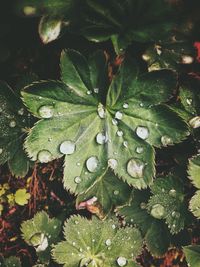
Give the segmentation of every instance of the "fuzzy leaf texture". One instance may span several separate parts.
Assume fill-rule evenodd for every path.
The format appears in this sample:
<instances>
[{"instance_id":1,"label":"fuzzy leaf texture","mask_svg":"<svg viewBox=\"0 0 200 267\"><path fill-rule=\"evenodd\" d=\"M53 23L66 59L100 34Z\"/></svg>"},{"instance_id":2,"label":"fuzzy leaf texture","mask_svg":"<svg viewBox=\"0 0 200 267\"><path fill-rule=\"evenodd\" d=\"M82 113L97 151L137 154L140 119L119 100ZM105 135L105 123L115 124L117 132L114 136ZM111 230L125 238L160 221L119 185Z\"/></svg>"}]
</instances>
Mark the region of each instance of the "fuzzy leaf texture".
<instances>
[{"instance_id":1,"label":"fuzzy leaf texture","mask_svg":"<svg viewBox=\"0 0 200 267\"><path fill-rule=\"evenodd\" d=\"M16 267L20 267L22 266L19 258L14 256L10 256L12 257L2 259L2 262L0 259L0 265L3 267L14 267L12 266Z\"/></svg>"},{"instance_id":2,"label":"fuzzy leaf texture","mask_svg":"<svg viewBox=\"0 0 200 267\"><path fill-rule=\"evenodd\" d=\"M0 164L3 164L8 161L9 166L12 173L17 176L23 176L27 173L29 166L29 161L23 149L23 145L24 139L26 135L27 129L30 125L30 118L27 112L24 107L22 102L19 97L14 92L5 82L0 82Z\"/></svg>"},{"instance_id":3,"label":"fuzzy leaf texture","mask_svg":"<svg viewBox=\"0 0 200 267\"><path fill-rule=\"evenodd\" d=\"M58 241L58 237L60 233L61 229L61 223L62 222L57 219L53 218L54 219L50 219L47 213L43 211L42 212L38 212L33 218L22 223L21 227L22 235L23 238L27 244L34 247L36 251L41 262L42 263L48 263L48 262L50 258L50 254L51 246L53 243Z\"/></svg>"},{"instance_id":4,"label":"fuzzy leaf texture","mask_svg":"<svg viewBox=\"0 0 200 267\"><path fill-rule=\"evenodd\" d=\"M169 228L171 233L175 234L184 228L186 217L187 219L187 209L186 204L184 200L184 187L181 181L177 177L171 176L163 178L157 178L154 183L151 187L151 191L153 195L150 198L148 202L148 210L151 215L152 216L157 219L164 219Z\"/></svg>"},{"instance_id":5,"label":"fuzzy leaf texture","mask_svg":"<svg viewBox=\"0 0 200 267\"><path fill-rule=\"evenodd\" d=\"M119 266L135 266L133 259L141 252L142 246L142 240L140 232L136 228L128 227L119 229L115 221L111 219L105 221L101 221L94 217L90 220L79 216L72 216L66 223L64 227L64 235L66 240L59 243L53 248L53 257L57 263L64 265L66 267L78 267L91 266L101 267L112 266L110 267ZM124 242L126 242L126 246L124 246Z\"/></svg>"},{"instance_id":6,"label":"fuzzy leaf texture","mask_svg":"<svg viewBox=\"0 0 200 267\"><path fill-rule=\"evenodd\" d=\"M190 159L189 162L188 171L189 177L192 183L196 188L200 189L200 155L196 155L196 156ZM189 207L192 212L196 217L200 219L200 190L197 190L195 194L190 201L190 203Z\"/></svg>"},{"instance_id":7,"label":"fuzzy leaf texture","mask_svg":"<svg viewBox=\"0 0 200 267\"><path fill-rule=\"evenodd\" d=\"M167 251L170 245L170 234L168 229L164 222L153 217L148 213L147 209L147 205L150 195L149 191L146 190L141 192L135 189L130 199L130 203L122 207L117 210L120 216L122 216L127 225L136 225L141 231L145 242L148 248L152 255L156 256L160 256L164 255Z\"/></svg>"},{"instance_id":8,"label":"fuzzy leaf texture","mask_svg":"<svg viewBox=\"0 0 200 267\"><path fill-rule=\"evenodd\" d=\"M86 192L105 176L110 167L115 174L130 185L140 189L145 188L151 183L155 172L154 165L154 152L153 145L159 147L179 142L186 137L187 126L167 105L161 104L169 99L176 85L176 76L172 71L166 70L151 73L139 74L137 66L128 56L108 88L104 86L108 77L101 74L102 62L107 63L103 53L99 52L93 56L95 61L91 59L87 61L81 54L72 50L66 50L61 57L61 76L62 82L52 81L44 81L31 84L22 93L24 102L32 113L40 119L31 130L25 143L25 147L31 159L47 162L65 155L64 186L72 192L78 194ZM106 101L102 96L108 91Z\"/></svg>"},{"instance_id":9,"label":"fuzzy leaf texture","mask_svg":"<svg viewBox=\"0 0 200 267\"><path fill-rule=\"evenodd\" d=\"M186 259L187 261L189 266L192 267L199 267L200 265L200 246L196 245L190 245L192 246L187 246L183 247L184 255L185 253Z\"/></svg>"}]
</instances>

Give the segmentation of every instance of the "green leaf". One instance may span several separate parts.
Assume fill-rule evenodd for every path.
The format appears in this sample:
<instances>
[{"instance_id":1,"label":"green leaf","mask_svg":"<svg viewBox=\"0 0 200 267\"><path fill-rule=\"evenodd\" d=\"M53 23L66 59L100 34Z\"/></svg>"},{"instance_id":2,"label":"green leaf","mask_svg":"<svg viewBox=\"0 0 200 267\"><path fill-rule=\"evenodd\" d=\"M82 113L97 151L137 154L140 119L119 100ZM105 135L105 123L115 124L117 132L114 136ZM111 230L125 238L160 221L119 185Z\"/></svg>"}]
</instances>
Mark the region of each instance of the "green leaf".
<instances>
[{"instance_id":1,"label":"green leaf","mask_svg":"<svg viewBox=\"0 0 200 267\"><path fill-rule=\"evenodd\" d=\"M0 82L0 120L1 124L0 129L0 164L4 164L7 161L9 161L9 165L13 173L17 176L25 175L27 173L29 165L29 160L25 155L23 151L23 142L26 135L27 129L30 124L30 119L28 114L25 110L23 105L20 99L5 82ZM18 155L22 155L21 159Z\"/></svg>"},{"instance_id":2,"label":"green leaf","mask_svg":"<svg viewBox=\"0 0 200 267\"><path fill-rule=\"evenodd\" d=\"M17 267L21 267L21 263L19 258L14 256L12 256L8 258L5 258L3 263L3 267L5 266L6 267L13 267L13 266Z\"/></svg>"},{"instance_id":3,"label":"green leaf","mask_svg":"<svg viewBox=\"0 0 200 267\"><path fill-rule=\"evenodd\" d=\"M112 211L114 207L122 205L127 202L130 196L131 190L131 188L125 183L117 178L111 171L112 170L108 170L105 174L105 175L99 177L92 187L91 187L84 193L79 195L76 200L78 209L85 208L89 208L91 211L91 207L87 207L87 202L83 202L89 199L96 198L98 199L94 202L96 202L94 206L97 208L93 211L100 217L104 218L108 213Z\"/></svg>"},{"instance_id":4,"label":"green leaf","mask_svg":"<svg viewBox=\"0 0 200 267\"><path fill-rule=\"evenodd\" d=\"M195 156L189 160L188 171L189 178L190 178L193 184L196 188L200 189L200 155L197 155Z\"/></svg>"},{"instance_id":5,"label":"green leaf","mask_svg":"<svg viewBox=\"0 0 200 267\"><path fill-rule=\"evenodd\" d=\"M183 247L183 250L186 256L186 259L188 263L191 267L199 267L200 265L199 266L200 258L200 246L196 245L190 245L192 246L187 246Z\"/></svg>"},{"instance_id":6,"label":"green leaf","mask_svg":"<svg viewBox=\"0 0 200 267\"><path fill-rule=\"evenodd\" d=\"M69 267L83 266L87 265L88 266L119 266L118 262L125 264L120 266L134 266L133 261L140 252L142 248L142 239L139 231L135 228L128 227L119 229L116 224L116 222L111 219L104 221L100 221L93 217L92 220L88 220L79 216L72 216L66 223L64 227L64 234L66 241L61 242L54 246L53 251L53 257L57 263L62 264L66 267L71 266ZM126 241L126 246L124 246L123 240Z\"/></svg>"},{"instance_id":7,"label":"green leaf","mask_svg":"<svg viewBox=\"0 0 200 267\"><path fill-rule=\"evenodd\" d=\"M51 246L53 243L58 241L58 237L60 233L61 229L61 223L58 219L52 218L54 219L50 219L47 213L43 211L42 212L38 212L33 218L22 223L21 227L22 235L23 238L27 244L34 247L35 248L41 263L45 263L49 261L50 257L50 254Z\"/></svg>"},{"instance_id":8,"label":"green leaf","mask_svg":"<svg viewBox=\"0 0 200 267\"><path fill-rule=\"evenodd\" d=\"M31 194L30 196L30 194L26 192L26 189L19 189L15 192L14 199L15 197L15 201L18 205L22 206L27 204L29 199L30 199Z\"/></svg>"},{"instance_id":9,"label":"green leaf","mask_svg":"<svg viewBox=\"0 0 200 267\"><path fill-rule=\"evenodd\" d=\"M159 219L164 219L169 227L172 234L176 234L182 229L184 228L185 221L187 217L187 213L186 204L184 201L184 189L183 184L179 181L177 177L170 176L163 178L157 178L154 183L151 187L151 191L153 195L150 198L148 204L148 211L154 218Z\"/></svg>"},{"instance_id":10,"label":"green leaf","mask_svg":"<svg viewBox=\"0 0 200 267\"><path fill-rule=\"evenodd\" d=\"M147 247L154 256L161 256L165 254L168 249L170 244L170 239L171 239L169 231L167 227L163 222L156 219L149 215L147 211L147 203L150 196L149 192L147 190L142 192L135 190L131 198L130 204L125 206L118 209L119 214L124 218L125 222L129 225L136 225L142 232L143 237L144 235L144 240L147 246Z\"/></svg>"},{"instance_id":11,"label":"green leaf","mask_svg":"<svg viewBox=\"0 0 200 267\"><path fill-rule=\"evenodd\" d=\"M154 172L154 150L152 144L158 146L172 144L181 141L186 135L187 126L182 122L180 118L166 106L159 103L169 99L176 84L176 75L170 71L164 71L141 75L137 78L138 70L135 64L131 67L130 62L133 62L128 58L110 85L105 105L99 87L99 93L93 88L94 82L100 79L105 80L101 72L102 53L96 54L96 76L93 71L94 61L88 61L77 52L70 50L62 53L61 61L62 79L64 83L52 81L34 83L26 88L22 93L25 104L33 114L41 119L31 130L25 143L25 147L31 159L47 162L60 157L65 153L64 186L72 192L78 194L87 192L94 186L97 181L102 179L109 167L114 170L115 175L119 177L130 185L140 189L145 188L152 183Z\"/></svg>"},{"instance_id":12,"label":"green leaf","mask_svg":"<svg viewBox=\"0 0 200 267\"><path fill-rule=\"evenodd\" d=\"M200 190L197 190L195 194L191 199L190 202L189 207L192 213L199 219L200 219L200 209L199 205L200 201Z\"/></svg>"}]
</instances>

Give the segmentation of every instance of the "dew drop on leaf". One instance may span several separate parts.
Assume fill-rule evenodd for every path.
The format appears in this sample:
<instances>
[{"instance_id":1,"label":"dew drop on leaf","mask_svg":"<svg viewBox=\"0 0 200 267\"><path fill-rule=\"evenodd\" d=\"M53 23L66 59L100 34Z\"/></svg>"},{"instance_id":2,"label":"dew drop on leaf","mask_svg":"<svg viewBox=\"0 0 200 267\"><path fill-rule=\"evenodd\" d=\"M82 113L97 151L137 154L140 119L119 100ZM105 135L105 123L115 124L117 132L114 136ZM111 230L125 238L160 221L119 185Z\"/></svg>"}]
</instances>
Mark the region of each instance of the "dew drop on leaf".
<instances>
[{"instance_id":1,"label":"dew drop on leaf","mask_svg":"<svg viewBox=\"0 0 200 267\"><path fill-rule=\"evenodd\" d=\"M122 112L118 111L115 113L115 118L119 120L121 120L123 116Z\"/></svg>"},{"instance_id":2,"label":"dew drop on leaf","mask_svg":"<svg viewBox=\"0 0 200 267\"><path fill-rule=\"evenodd\" d=\"M52 160L52 155L50 151L46 150L41 150L40 152L39 150L38 156L37 156L39 161L42 163L46 163Z\"/></svg>"},{"instance_id":3,"label":"dew drop on leaf","mask_svg":"<svg viewBox=\"0 0 200 267\"><path fill-rule=\"evenodd\" d=\"M171 189L169 192L169 195L173 197L176 197L176 190L175 189Z\"/></svg>"},{"instance_id":4,"label":"dew drop on leaf","mask_svg":"<svg viewBox=\"0 0 200 267\"><path fill-rule=\"evenodd\" d=\"M141 202L140 207L142 209L146 209L147 205L145 204L147 203Z\"/></svg>"},{"instance_id":5,"label":"dew drop on leaf","mask_svg":"<svg viewBox=\"0 0 200 267\"><path fill-rule=\"evenodd\" d=\"M3 149L1 147L0 149L0 154L4 153L3 152Z\"/></svg>"},{"instance_id":6,"label":"dew drop on leaf","mask_svg":"<svg viewBox=\"0 0 200 267\"><path fill-rule=\"evenodd\" d=\"M117 132L117 136L122 137L123 135L123 131L119 130Z\"/></svg>"},{"instance_id":7,"label":"dew drop on leaf","mask_svg":"<svg viewBox=\"0 0 200 267\"><path fill-rule=\"evenodd\" d=\"M105 114L106 116L104 106L100 103L98 106L97 112L98 112L99 117L103 119L104 117L105 119Z\"/></svg>"},{"instance_id":8,"label":"dew drop on leaf","mask_svg":"<svg viewBox=\"0 0 200 267\"><path fill-rule=\"evenodd\" d=\"M16 121L12 120L11 120L9 124L10 127L13 128L16 126Z\"/></svg>"},{"instance_id":9,"label":"dew drop on leaf","mask_svg":"<svg viewBox=\"0 0 200 267\"><path fill-rule=\"evenodd\" d=\"M92 93L92 91L88 90L87 93L89 95L93 94Z\"/></svg>"},{"instance_id":10,"label":"dew drop on leaf","mask_svg":"<svg viewBox=\"0 0 200 267\"><path fill-rule=\"evenodd\" d=\"M127 167L127 171L130 176L134 178L142 178L143 176L144 166L145 166L143 162L138 159L132 159L128 161Z\"/></svg>"},{"instance_id":11,"label":"dew drop on leaf","mask_svg":"<svg viewBox=\"0 0 200 267\"><path fill-rule=\"evenodd\" d=\"M24 113L24 108L20 108L18 111L19 116L20 115L23 115Z\"/></svg>"},{"instance_id":12,"label":"dew drop on leaf","mask_svg":"<svg viewBox=\"0 0 200 267\"><path fill-rule=\"evenodd\" d=\"M95 172L98 166L98 164L99 162L97 157L93 156L89 158L88 158L86 162L86 166L88 170L88 171L93 172Z\"/></svg>"},{"instance_id":13,"label":"dew drop on leaf","mask_svg":"<svg viewBox=\"0 0 200 267\"><path fill-rule=\"evenodd\" d=\"M129 107L128 103L124 103L123 106L124 109L127 109Z\"/></svg>"},{"instance_id":14,"label":"dew drop on leaf","mask_svg":"<svg viewBox=\"0 0 200 267\"><path fill-rule=\"evenodd\" d=\"M77 176L77 178L76 176L74 180L75 182L77 184L81 183L81 177Z\"/></svg>"},{"instance_id":15,"label":"dew drop on leaf","mask_svg":"<svg viewBox=\"0 0 200 267\"><path fill-rule=\"evenodd\" d=\"M60 152L63 154L69 155L74 153L76 148L76 146L74 142L70 141L65 141L61 143L60 148Z\"/></svg>"},{"instance_id":16,"label":"dew drop on leaf","mask_svg":"<svg viewBox=\"0 0 200 267\"><path fill-rule=\"evenodd\" d=\"M103 133L98 133L96 136L96 141L97 143L103 145L101 144L105 144L107 140L105 139L107 139L105 134Z\"/></svg>"},{"instance_id":17,"label":"dew drop on leaf","mask_svg":"<svg viewBox=\"0 0 200 267\"><path fill-rule=\"evenodd\" d=\"M191 99L193 98L187 98L186 101L188 105L191 105L193 100Z\"/></svg>"},{"instance_id":18,"label":"dew drop on leaf","mask_svg":"<svg viewBox=\"0 0 200 267\"><path fill-rule=\"evenodd\" d=\"M54 109L53 106L49 105L43 105L45 106L41 106L38 111L39 115L43 118L52 118L54 113Z\"/></svg>"},{"instance_id":19,"label":"dew drop on leaf","mask_svg":"<svg viewBox=\"0 0 200 267\"><path fill-rule=\"evenodd\" d=\"M116 126L117 124L118 126L118 121L116 119L112 119L112 124Z\"/></svg>"},{"instance_id":20,"label":"dew drop on leaf","mask_svg":"<svg viewBox=\"0 0 200 267\"><path fill-rule=\"evenodd\" d=\"M143 153L144 149L143 147L136 147L136 152L139 154Z\"/></svg>"},{"instance_id":21,"label":"dew drop on leaf","mask_svg":"<svg viewBox=\"0 0 200 267\"><path fill-rule=\"evenodd\" d=\"M138 126L136 129L136 133L138 137L144 140L148 138L149 136L149 132L148 128L142 126Z\"/></svg>"},{"instance_id":22,"label":"dew drop on leaf","mask_svg":"<svg viewBox=\"0 0 200 267\"><path fill-rule=\"evenodd\" d=\"M116 159L109 159L108 161L108 165L111 169L115 169L117 167L118 163Z\"/></svg>"},{"instance_id":23,"label":"dew drop on leaf","mask_svg":"<svg viewBox=\"0 0 200 267\"><path fill-rule=\"evenodd\" d=\"M117 261L118 266L121 266L122 267L126 265L127 263L127 259L124 257L119 257L118 256Z\"/></svg>"},{"instance_id":24,"label":"dew drop on leaf","mask_svg":"<svg viewBox=\"0 0 200 267\"><path fill-rule=\"evenodd\" d=\"M105 242L106 246L111 246L111 239L107 239Z\"/></svg>"},{"instance_id":25,"label":"dew drop on leaf","mask_svg":"<svg viewBox=\"0 0 200 267\"><path fill-rule=\"evenodd\" d=\"M126 147L128 147L128 142L126 141L123 142L124 147L128 148Z\"/></svg>"},{"instance_id":26,"label":"dew drop on leaf","mask_svg":"<svg viewBox=\"0 0 200 267\"><path fill-rule=\"evenodd\" d=\"M116 189L113 193L115 194L113 195L118 195L119 193L118 189L117 191Z\"/></svg>"},{"instance_id":27,"label":"dew drop on leaf","mask_svg":"<svg viewBox=\"0 0 200 267\"><path fill-rule=\"evenodd\" d=\"M166 136L162 136L161 138L161 142L163 146L168 146L166 145L172 144L172 139L168 136L164 135Z\"/></svg>"},{"instance_id":28,"label":"dew drop on leaf","mask_svg":"<svg viewBox=\"0 0 200 267\"><path fill-rule=\"evenodd\" d=\"M160 204L157 204L153 205L153 206L151 210L151 214L154 218L158 219L162 219L165 213L165 208Z\"/></svg>"},{"instance_id":29,"label":"dew drop on leaf","mask_svg":"<svg viewBox=\"0 0 200 267\"><path fill-rule=\"evenodd\" d=\"M94 93L98 94L99 92L99 88L94 88Z\"/></svg>"},{"instance_id":30,"label":"dew drop on leaf","mask_svg":"<svg viewBox=\"0 0 200 267\"><path fill-rule=\"evenodd\" d=\"M195 129L200 127L200 116L197 116L193 118L189 121L190 126Z\"/></svg>"}]
</instances>

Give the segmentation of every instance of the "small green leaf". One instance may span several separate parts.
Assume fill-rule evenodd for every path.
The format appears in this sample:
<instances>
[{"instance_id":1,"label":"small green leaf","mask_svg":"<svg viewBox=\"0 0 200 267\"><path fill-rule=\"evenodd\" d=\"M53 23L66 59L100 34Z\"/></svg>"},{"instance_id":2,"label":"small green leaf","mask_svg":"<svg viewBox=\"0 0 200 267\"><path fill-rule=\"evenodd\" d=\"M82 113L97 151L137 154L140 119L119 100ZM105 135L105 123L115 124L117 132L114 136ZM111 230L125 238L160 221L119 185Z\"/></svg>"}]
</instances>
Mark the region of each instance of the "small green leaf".
<instances>
[{"instance_id":1,"label":"small green leaf","mask_svg":"<svg viewBox=\"0 0 200 267\"><path fill-rule=\"evenodd\" d=\"M188 171L189 177L193 184L196 188L200 189L200 155L196 155L196 156L192 158L189 160Z\"/></svg>"},{"instance_id":2,"label":"small green leaf","mask_svg":"<svg viewBox=\"0 0 200 267\"><path fill-rule=\"evenodd\" d=\"M21 226L22 236L25 241L29 245L34 247L35 248L41 263L45 263L49 261L50 257L50 252L51 246L53 243L58 241L58 237L60 233L61 229L61 222L57 219L50 219L47 213L43 211L42 212L38 212L33 218L33 219L23 222Z\"/></svg>"},{"instance_id":3,"label":"small green leaf","mask_svg":"<svg viewBox=\"0 0 200 267\"><path fill-rule=\"evenodd\" d=\"M27 204L29 199L30 199L30 194L26 192L26 189L18 189L15 194L14 197L15 197L15 201L18 205L22 206Z\"/></svg>"},{"instance_id":4,"label":"small green leaf","mask_svg":"<svg viewBox=\"0 0 200 267\"><path fill-rule=\"evenodd\" d=\"M196 245L190 245L192 246L187 246L183 247L183 250L186 256L186 259L188 263L191 267L199 267L200 265L199 266L200 260L200 246Z\"/></svg>"},{"instance_id":5,"label":"small green leaf","mask_svg":"<svg viewBox=\"0 0 200 267\"><path fill-rule=\"evenodd\" d=\"M192 213L199 219L200 219L200 204L199 206L200 200L200 190L197 190L195 194L191 199L190 202L189 207Z\"/></svg>"},{"instance_id":6,"label":"small green leaf","mask_svg":"<svg viewBox=\"0 0 200 267\"><path fill-rule=\"evenodd\" d=\"M8 258L5 258L3 263L3 267L5 266L6 267L13 267L13 266L17 267L21 267L21 264L20 259L14 256L12 256Z\"/></svg>"},{"instance_id":7,"label":"small green leaf","mask_svg":"<svg viewBox=\"0 0 200 267\"><path fill-rule=\"evenodd\" d=\"M85 264L91 266L133 266L133 261L140 252L142 247L142 241L140 233L137 229L129 227L119 229L115 221L111 219L104 221L100 221L93 217L92 220L88 220L79 216L72 216L66 223L64 227L64 234L66 241L61 242L54 246L53 251L53 257L57 263L62 264L66 267L71 266L69 267L85 266ZM127 242L125 247L122 241ZM123 263L124 261L124 265L119 265Z\"/></svg>"}]
</instances>

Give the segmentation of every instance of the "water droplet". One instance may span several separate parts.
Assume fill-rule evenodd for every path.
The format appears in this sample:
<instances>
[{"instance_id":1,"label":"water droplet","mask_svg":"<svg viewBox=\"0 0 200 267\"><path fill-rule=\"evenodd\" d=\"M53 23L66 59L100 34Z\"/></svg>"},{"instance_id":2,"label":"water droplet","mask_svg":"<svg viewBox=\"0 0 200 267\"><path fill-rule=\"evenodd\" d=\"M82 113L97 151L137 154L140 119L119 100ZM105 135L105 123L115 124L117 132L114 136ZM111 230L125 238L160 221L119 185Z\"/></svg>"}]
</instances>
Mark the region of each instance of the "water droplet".
<instances>
[{"instance_id":1,"label":"water droplet","mask_svg":"<svg viewBox=\"0 0 200 267\"><path fill-rule=\"evenodd\" d=\"M76 165L79 166L81 165L80 162L77 162Z\"/></svg>"},{"instance_id":2,"label":"water droplet","mask_svg":"<svg viewBox=\"0 0 200 267\"><path fill-rule=\"evenodd\" d=\"M119 130L117 132L117 136L122 137L123 135L123 131Z\"/></svg>"},{"instance_id":3,"label":"water droplet","mask_svg":"<svg viewBox=\"0 0 200 267\"><path fill-rule=\"evenodd\" d=\"M106 114L105 111L104 106L100 103L98 106L97 112L98 112L99 117L103 119L103 117L104 119Z\"/></svg>"},{"instance_id":4,"label":"water droplet","mask_svg":"<svg viewBox=\"0 0 200 267\"><path fill-rule=\"evenodd\" d=\"M76 176L74 180L75 182L77 184L81 183L81 177L77 176L77 178Z\"/></svg>"},{"instance_id":5,"label":"water droplet","mask_svg":"<svg viewBox=\"0 0 200 267\"><path fill-rule=\"evenodd\" d=\"M129 161L127 165L127 171L130 176L134 178L141 178L143 177L143 173L144 167L145 166L143 162L138 159L133 159L129 160Z\"/></svg>"},{"instance_id":6,"label":"water droplet","mask_svg":"<svg viewBox=\"0 0 200 267\"><path fill-rule=\"evenodd\" d=\"M118 163L116 159L109 159L108 161L108 165L111 169L115 169L117 167Z\"/></svg>"},{"instance_id":7,"label":"water droplet","mask_svg":"<svg viewBox=\"0 0 200 267\"><path fill-rule=\"evenodd\" d=\"M12 120L11 120L9 124L10 127L13 128L16 126L16 121Z\"/></svg>"},{"instance_id":8,"label":"water droplet","mask_svg":"<svg viewBox=\"0 0 200 267\"><path fill-rule=\"evenodd\" d=\"M18 114L21 115L25 114L24 113L24 108L22 108L18 110Z\"/></svg>"},{"instance_id":9,"label":"water droplet","mask_svg":"<svg viewBox=\"0 0 200 267\"><path fill-rule=\"evenodd\" d=\"M139 106L142 107L145 105L142 103L140 103Z\"/></svg>"},{"instance_id":10,"label":"water droplet","mask_svg":"<svg viewBox=\"0 0 200 267\"><path fill-rule=\"evenodd\" d=\"M42 163L46 163L52 160L52 156L51 152L50 152L47 150L41 150L38 154L38 160Z\"/></svg>"},{"instance_id":11,"label":"water droplet","mask_svg":"<svg viewBox=\"0 0 200 267\"><path fill-rule=\"evenodd\" d=\"M119 120L121 120L123 116L122 112L118 111L115 113L115 118Z\"/></svg>"},{"instance_id":12,"label":"water droplet","mask_svg":"<svg viewBox=\"0 0 200 267\"><path fill-rule=\"evenodd\" d=\"M96 136L96 141L98 144L102 144L101 145L106 143L108 139L107 139L105 134L103 133L98 133Z\"/></svg>"},{"instance_id":13,"label":"water droplet","mask_svg":"<svg viewBox=\"0 0 200 267\"><path fill-rule=\"evenodd\" d=\"M179 212L173 211L172 213L172 217L179 219L178 218L180 217L180 213Z\"/></svg>"},{"instance_id":14,"label":"water droplet","mask_svg":"<svg viewBox=\"0 0 200 267\"><path fill-rule=\"evenodd\" d=\"M129 107L128 103L124 103L123 106L124 109L127 109Z\"/></svg>"},{"instance_id":15,"label":"water droplet","mask_svg":"<svg viewBox=\"0 0 200 267\"><path fill-rule=\"evenodd\" d=\"M4 153L3 152L3 149L1 147L0 149L0 154Z\"/></svg>"},{"instance_id":16,"label":"water droplet","mask_svg":"<svg viewBox=\"0 0 200 267\"><path fill-rule=\"evenodd\" d=\"M191 105L193 100L191 99L193 98L190 98L186 99L187 104L190 105Z\"/></svg>"},{"instance_id":17,"label":"water droplet","mask_svg":"<svg viewBox=\"0 0 200 267\"><path fill-rule=\"evenodd\" d=\"M95 172L98 166L98 164L99 162L97 157L93 156L89 158L88 158L86 162L86 166L88 170L88 171L93 172Z\"/></svg>"},{"instance_id":18,"label":"water droplet","mask_svg":"<svg viewBox=\"0 0 200 267\"><path fill-rule=\"evenodd\" d=\"M118 126L118 121L116 119L112 119L112 124L116 126L117 124Z\"/></svg>"},{"instance_id":19,"label":"water droplet","mask_svg":"<svg viewBox=\"0 0 200 267\"><path fill-rule=\"evenodd\" d=\"M113 230L116 229L116 225L115 224L111 224L113 225L111 226Z\"/></svg>"},{"instance_id":20,"label":"water droplet","mask_svg":"<svg viewBox=\"0 0 200 267\"><path fill-rule=\"evenodd\" d=\"M146 203L142 202L140 204L140 208L142 209L146 209L147 205Z\"/></svg>"},{"instance_id":21,"label":"water droplet","mask_svg":"<svg viewBox=\"0 0 200 267\"><path fill-rule=\"evenodd\" d=\"M192 56L187 55L183 55L182 58L182 64L189 64L193 63L194 59Z\"/></svg>"},{"instance_id":22,"label":"water droplet","mask_svg":"<svg viewBox=\"0 0 200 267\"><path fill-rule=\"evenodd\" d=\"M157 204L153 205L153 206L151 210L151 214L154 218L161 219L162 219L165 213L165 208L160 204Z\"/></svg>"},{"instance_id":23,"label":"water droplet","mask_svg":"<svg viewBox=\"0 0 200 267\"><path fill-rule=\"evenodd\" d=\"M118 257L117 260L117 264L122 267L126 265L127 263L127 259L124 257Z\"/></svg>"},{"instance_id":24,"label":"water droplet","mask_svg":"<svg viewBox=\"0 0 200 267\"><path fill-rule=\"evenodd\" d=\"M147 54L143 54L142 57L144 61L149 61L150 60L150 56Z\"/></svg>"},{"instance_id":25,"label":"water droplet","mask_svg":"<svg viewBox=\"0 0 200 267\"><path fill-rule=\"evenodd\" d=\"M113 193L115 194L113 195L119 195L119 191L117 190L116 189Z\"/></svg>"},{"instance_id":26,"label":"water droplet","mask_svg":"<svg viewBox=\"0 0 200 267\"><path fill-rule=\"evenodd\" d=\"M89 89L87 92L87 95L91 95L92 93L91 89L90 91Z\"/></svg>"},{"instance_id":27,"label":"water droplet","mask_svg":"<svg viewBox=\"0 0 200 267\"><path fill-rule=\"evenodd\" d=\"M126 141L123 142L124 147L128 148L126 147L128 147L128 142Z\"/></svg>"},{"instance_id":28,"label":"water droplet","mask_svg":"<svg viewBox=\"0 0 200 267\"><path fill-rule=\"evenodd\" d=\"M50 136L48 139L48 142L51 142L52 140L52 138Z\"/></svg>"},{"instance_id":29,"label":"water droplet","mask_svg":"<svg viewBox=\"0 0 200 267\"><path fill-rule=\"evenodd\" d=\"M53 106L47 105L43 105L45 106L41 106L38 111L39 115L43 118L52 118L54 113L54 109Z\"/></svg>"},{"instance_id":30,"label":"water droplet","mask_svg":"<svg viewBox=\"0 0 200 267\"><path fill-rule=\"evenodd\" d=\"M140 126L139 125L136 129L136 133L138 137L144 140L148 138L149 136L149 131L146 127Z\"/></svg>"},{"instance_id":31,"label":"water droplet","mask_svg":"<svg viewBox=\"0 0 200 267\"><path fill-rule=\"evenodd\" d=\"M94 93L98 94L99 92L99 88L94 88Z\"/></svg>"},{"instance_id":32,"label":"water droplet","mask_svg":"<svg viewBox=\"0 0 200 267\"><path fill-rule=\"evenodd\" d=\"M173 197L176 197L176 190L175 189L171 189L169 192L169 195Z\"/></svg>"},{"instance_id":33,"label":"water droplet","mask_svg":"<svg viewBox=\"0 0 200 267\"><path fill-rule=\"evenodd\" d=\"M168 136L164 135L166 136L162 136L161 138L161 142L163 146L168 146L166 145L172 144L172 139Z\"/></svg>"},{"instance_id":34,"label":"water droplet","mask_svg":"<svg viewBox=\"0 0 200 267\"><path fill-rule=\"evenodd\" d=\"M106 246L111 246L111 239L107 239L105 242Z\"/></svg>"},{"instance_id":35,"label":"water droplet","mask_svg":"<svg viewBox=\"0 0 200 267\"><path fill-rule=\"evenodd\" d=\"M73 154L75 152L76 146L74 142L70 141L65 141L61 143L60 148L59 148L61 153L67 155Z\"/></svg>"},{"instance_id":36,"label":"water droplet","mask_svg":"<svg viewBox=\"0 0 200 267\"><path fill-rule=\"evenodd\" d=\"M136 150L137 153L139 154L143 153L144 149L143 147L137 147Z\"/></svg>"},{"instance_id":37,"label":"water droplet","mask_svg":"<svg viewBox=\"0 0 200 267\"><path fill-rule=\"evenodd\" d=\"M195 128L199 128L200 126L200 116L197 116L193 118L189 121L190 126L195 129Z\"/></svg>"}]
</instances>

